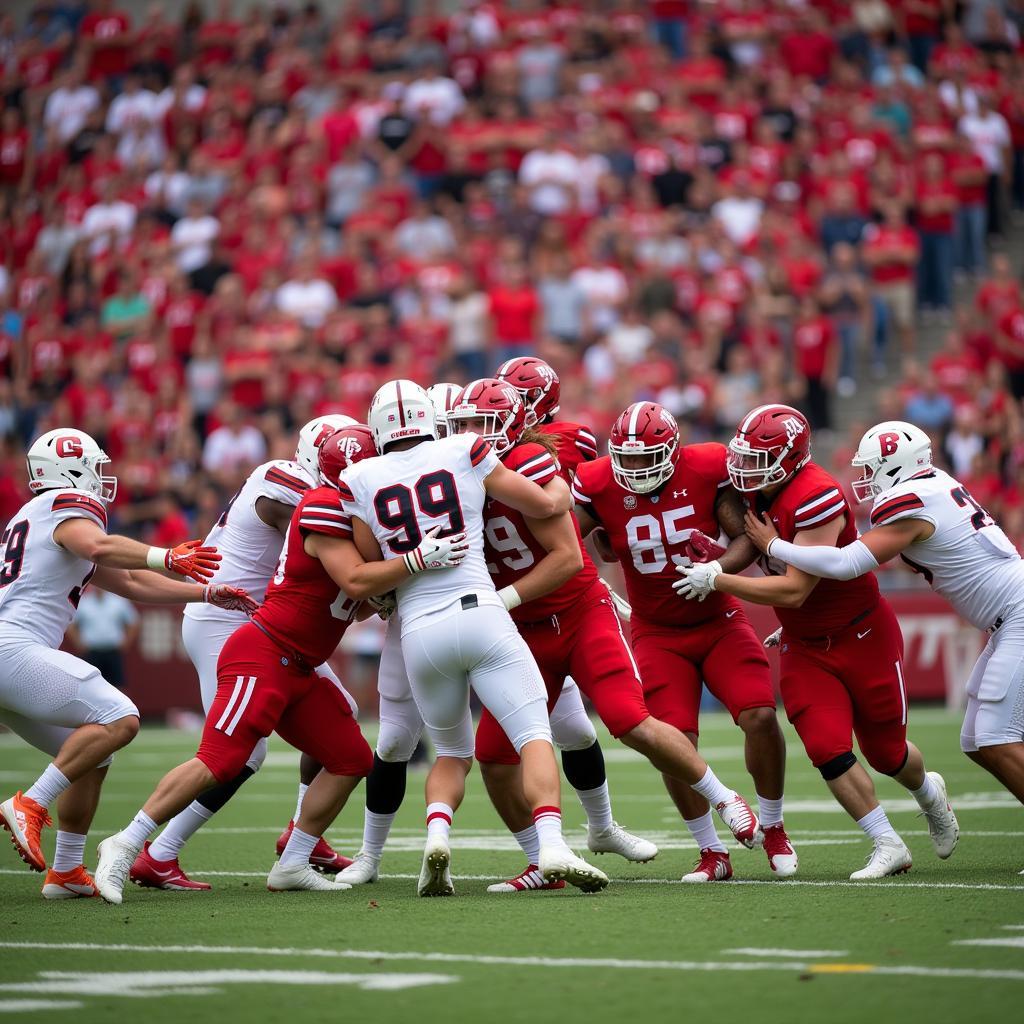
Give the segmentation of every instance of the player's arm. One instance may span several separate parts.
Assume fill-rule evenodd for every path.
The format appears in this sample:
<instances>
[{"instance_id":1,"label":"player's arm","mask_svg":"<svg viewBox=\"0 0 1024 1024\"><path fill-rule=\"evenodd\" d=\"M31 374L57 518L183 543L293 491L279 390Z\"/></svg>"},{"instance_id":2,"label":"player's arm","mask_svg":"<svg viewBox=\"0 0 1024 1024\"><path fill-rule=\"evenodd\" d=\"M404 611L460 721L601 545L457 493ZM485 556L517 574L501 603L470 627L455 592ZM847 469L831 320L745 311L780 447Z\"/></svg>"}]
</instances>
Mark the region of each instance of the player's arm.
<instances>
[{"instance_id":1,"label":"player's arm","mask_svg":"<svg viewBox=\"0 0 1024 1024\"><path fill-rule=\"evenodd\" d=\"M495 467L483 480L483 485L488 495L517 510L532 519L544 519L570 511L572 502L568 486L559 477L548 486L542 487L517 472L497 463Z\"/></svg>"},{"instance_id":2,"label":"player's arm","mask_svg":"<svg viewBox=\"0 0 1024 1024\"><path fill-rule=\"evenodd\" d=\"M89 519L78 517L61 521L53 530L53 538L56 543L73 554L100 566L117 569L151 569L157 572L187 577L203 582L213 576L221 559L215 548L204 547L199 540L186 542L171 549L151 547L123 536L107 534L98 524Z\"/></svg>"},{"instance_id":3,"label":"player's arm","mask_svg":"<svg viewBox=\"0 0 1024 1024\"><path fill-rule=\"evenodd\" d=\"M526 526L547 553L518 581L502 589L499 593L508 609L550 593L566 582L583 568L583 559L571 513L567 512L557 516L541 519L525 518ZM564 484L559 477L543 486L550 487L557 483Z\"/></svg>"},{"instance_id":4,"label":"player's arm","mask_svg":"<svg viewBox=\"0 0 1024 1024\"><path fill-rule=\"evenodd\" d=\"M284 536L288 529L295 508L283 502L262 496L256 499L255 508L256 514L261 521Z\"/></svg>"},{"instance_id":5,"label":"player's arm","mask_svg":"<svg viewBox=\"0 0 1024 1024\"><path fill-rule=\"evenodd\" d=\"M178 605L194 603L210 603L229 610L243 611L250 615L258 606L243 589L220 584L196 586L192 583L170 579L160 574L144 570L133 570L99 565L89 584L135 602L159 605Z\"/></svg>"},{"instance_id":6,"label":"player's arm","mask_svg":"<svg viewBox=\"0 0 1024 1024\"><path fill-rule=\"evenodd\" d=\"M754 562L757 556L757 549L746 533L744 526L744 505L737 491L731 485L720 488L716 497L714 509L716 518L721 528L730 539L726 551L717 558L724 572L733 574L741 572Z\"/></svg>"}]
</instances>

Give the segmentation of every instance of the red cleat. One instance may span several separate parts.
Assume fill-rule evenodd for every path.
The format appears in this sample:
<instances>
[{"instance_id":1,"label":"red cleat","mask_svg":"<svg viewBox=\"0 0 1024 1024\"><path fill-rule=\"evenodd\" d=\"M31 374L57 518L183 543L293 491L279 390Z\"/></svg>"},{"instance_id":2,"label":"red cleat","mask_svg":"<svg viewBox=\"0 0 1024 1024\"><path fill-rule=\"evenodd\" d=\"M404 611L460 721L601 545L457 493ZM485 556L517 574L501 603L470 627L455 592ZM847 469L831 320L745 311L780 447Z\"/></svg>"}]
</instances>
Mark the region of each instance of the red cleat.
<instances>
[{"instance_id":1,"label":"red cleat","mask_svg":"<svg viewBox=\"0 0 1024 1024\"><path fill-rule=\"evenodd\" d=\"M323 837L321 836L309 859L310 866L326 873L336 874L353 864L353 860L337 853ZM276 846L277 857L280 857L283 853L294 827L294 821L290 821L285 831L279 836Z\"/></svg>"},{"instance_id":2,"label":"red cleat","mask_svg":"<svg viewBox=\"0 0 1024 1024\"><path fill-rule=\"evenodd\" d=\"M764 828L764 849L769 861L772 870L778 877L783 878L791 877L797 873L798 867L798 857L785 831L783 823Z\"/></svg>"},{"instance_id":3,"label":"red cleat","mask_svg":"<svg viewBox=\"0 0 1024 1024\"><path fill-rule=\"evenodd\" d=\"M172 891L207 891L212 888L210 884L190 879L181 868L177 858L169 861L158 861L149 854L150 842L146 842L130 869L129 877L132 882L142 887L149 887Z\"/></svg>"},{"instance_id":4,"label":"red cleat","mask_svg":"<svg viewBox=\"0 0 1024 1024\"><path fill-rule=\"evenodd\" d=\"M41 847L41 832L44 827L52 825L52 821L46 810L32 799L24 796L20 790L11 798L0 804L0 825L11 833L12 843L22 860L33 870L42 872L47 870L47 863Z\"/></svg>"},{"instance_id":5,"label":"red cleat","mask_svg":"<svg viewBox=\"0 0 1024 1024\"><path fill-rule=\"evenodd\" d=\"M733 875L729 853L705 849L700 851L700 859L691 872L683 876L681 881L689 883L703 883L730 880Z\"/></svg>"},{"instance_id":6,"label":"red cleat","mask_svg":"<svg viewBox=\"0 0 1024 1024\"><path fill-rule=\"evenodd\" d=\"M564 878L549 882L545 881L537 865L530 864L517 876L509 880L493 884L487 887L487 893L513 893L548 890L558 890L565 887Z\"/></svg>"}]
</instances>

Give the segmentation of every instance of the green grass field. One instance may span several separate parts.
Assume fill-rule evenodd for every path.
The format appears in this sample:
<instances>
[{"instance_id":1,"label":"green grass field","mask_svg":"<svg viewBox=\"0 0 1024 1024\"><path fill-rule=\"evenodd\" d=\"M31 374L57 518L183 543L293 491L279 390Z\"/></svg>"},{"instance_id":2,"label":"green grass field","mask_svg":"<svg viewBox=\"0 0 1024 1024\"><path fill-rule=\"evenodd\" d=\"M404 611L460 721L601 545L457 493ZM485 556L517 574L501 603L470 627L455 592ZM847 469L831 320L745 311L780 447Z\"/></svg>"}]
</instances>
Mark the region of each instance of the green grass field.
<instances>
[{"instance_id":1,"label":"green grass field","mask_svg":"<svg viewBox=\"0 0 1024 1024\"><path fill-rule=\"evenodd\" d=\"M175 894L130 888L120 908L96 900L50 903L39 897L41 877L26 870L6 843L0 858L4 928L0 940L0 1011L28 1020L108 1021L121 1012L154 1024L182 1021L336 1019L390 1021L678 1021L711 1011L720 1018L828 1022L916 1018L932 1022L1015 1018L1024 993L1024 810L957 752L958 720L944 712L923 709L912 716L911 734L946 780L962 826L961 844L950 862L938 862L912 801L889 779L879 780L880 794L916 858L910 875L869 884L846 881L867 854L867 843L828 795L791 733L786 822L802 861L796 881L772 881L763 852L734 851L737 882L691 887L676 883L696 854L653 770L612 740L604 740L617 819L662 846L655 862L639 867L606 856L597 861L614 879L605 893L589 897L574 891L489 897L484 886L521 868L522 858L492 811L475 772L453 833L456 899L423 901L414 895L422 837L422 776L414 773L379 883L342 894L269 894L264 887L275 838L293 808L297 755L278 740L263 771L186 849L182 864L216 886L212 893ZM194 736L148 729L115 760L90 845L131 818L163 771L194 752ZM705 718L702 744L717 773L751 796L737 731L722 715ZM46 760L11 736L0 738L0 787L5 794L30 783ZM362 789L328 835L346 853L357 847L362 818ZM581 847L583 815L571 793L564 794L570 840Z\"/></svg>"}]
</instances>

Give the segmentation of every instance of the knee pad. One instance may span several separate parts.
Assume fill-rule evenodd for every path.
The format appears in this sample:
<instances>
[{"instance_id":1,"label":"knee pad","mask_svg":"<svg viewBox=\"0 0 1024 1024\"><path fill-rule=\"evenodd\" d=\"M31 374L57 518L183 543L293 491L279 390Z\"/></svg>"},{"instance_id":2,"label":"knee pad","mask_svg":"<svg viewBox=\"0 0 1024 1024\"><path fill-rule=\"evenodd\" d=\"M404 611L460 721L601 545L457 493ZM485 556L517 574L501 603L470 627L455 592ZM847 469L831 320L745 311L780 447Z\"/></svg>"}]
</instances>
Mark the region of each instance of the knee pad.
<instances>
[{"instance_id":1,"label":"knee pad","mask_svg":"<svg viewBox=\"0 0 1024 1024\"><path fill-rule=\"evenodd\" d=\"M418 721L415 727L408 721L397 722L391 719L381 718L375 752L381 761L391 763L408 762L412 757L418 743L422 730L422 723Z\"/></svg>"},{"instance_id":2,"label":"knee pad","mask_svg":"<svg viewBox=\"0 0 1024 1024\"><path fill-rule=\"evenodd\" d=\"M834 780L840 777L848 771L857 763L857 759L851 750L817 766L822 777L826 782Z\"/></svg>"},{"instance_id":3,"label":"knee pad","mask_svg":"<svg viewBox=\"0 0 1024 1024\"><path fill-rule=\"evenodd\" d=\"M906 764L909 757L909 747L905 747L903 755L898 764L895 768L888 769L872 762L870 758L868 760L872 767L881 774L892 776L897 775L903 768Z\"/></svg>"},{"instance_id":4,"label":"knee pad","mask_svg":"<svg viewBox=\"0 0 1024 1024\"><path fill-rule=\"evenodd\" d=\"M257 772L262 766L266 759L268 748L268 740L264 737L257 742L249 758L246 762L246 767L250 769L253 773Z\"/></svg>"},{"instance_id":5,"label":"knee pad","mask_svg":"<svg viewBox=\"0 0 1024 1024\"><path fill-rule=\"evenodd\" d=\"M562 751L575 751L587 749L597 740L597 734L584 709L580 706L562 716L557 715L557 706L550 719L550 730L555 745Z\"/></svg>"}]
</instances>

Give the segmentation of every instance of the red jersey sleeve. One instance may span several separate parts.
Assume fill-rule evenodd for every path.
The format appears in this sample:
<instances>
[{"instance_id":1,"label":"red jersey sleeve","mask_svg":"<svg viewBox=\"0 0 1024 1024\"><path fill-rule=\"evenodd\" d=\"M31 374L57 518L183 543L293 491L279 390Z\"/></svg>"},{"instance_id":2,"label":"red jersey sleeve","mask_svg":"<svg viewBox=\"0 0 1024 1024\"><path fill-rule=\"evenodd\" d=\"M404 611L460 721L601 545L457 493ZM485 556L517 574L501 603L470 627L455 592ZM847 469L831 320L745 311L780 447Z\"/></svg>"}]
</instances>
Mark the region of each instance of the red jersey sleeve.
<instances>
[{"instance_id":1,"label":"red jersey sleeve","mask_svg":"<svg viewBox=\"0 0 1024 1024\"><path fill-rule=\"evenodd\" d=\"M846 501L841 489L834 485L821 489L802 502L795 510L793 516L793 524L796 531L817 527L833 520L846 512Z\"/></svg>"},{"instance_id":2,"label":"red jersey sleeve","mask_svg":"<svg viewBox=\"0 0 1024 1024\"><path fill-rule=\"evenodd\" d=\"M506 467L542 486L558 475L558 467L552 455L542 445L530 443L514 447L503 461Z\"/></svg>"},{"instance_id":3,"label":"red jersey sleeve","mask_svg":"<svg viewBox=\"0 0 1024 1024\"><path fill-rule=\"evenodd\" d=\"M685 450L688 465L691 470L703 478L712 482L719 488L726 486L730 483L727 466L728 449L723 445L718 443L704 443L687 446Z\"/></svg>"},{"instance_id":4,"label":"red jersey sleeve","mask_svg":"<svg viewBox=\"0 0 1024 1024\"><path fill-rule=\"evenodd\" d=\"M319 533L331 536L348 538L352 536L351 518L341 505L341 496L321 487L302 502L297 512L299 529L304 533Z\"/></svg>"}]
</instances>

